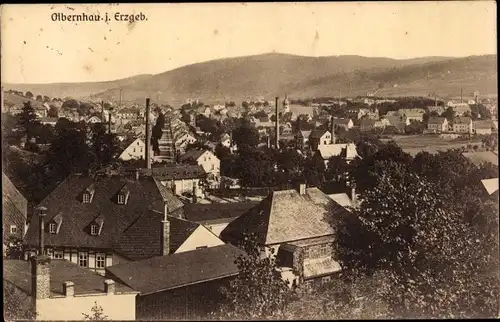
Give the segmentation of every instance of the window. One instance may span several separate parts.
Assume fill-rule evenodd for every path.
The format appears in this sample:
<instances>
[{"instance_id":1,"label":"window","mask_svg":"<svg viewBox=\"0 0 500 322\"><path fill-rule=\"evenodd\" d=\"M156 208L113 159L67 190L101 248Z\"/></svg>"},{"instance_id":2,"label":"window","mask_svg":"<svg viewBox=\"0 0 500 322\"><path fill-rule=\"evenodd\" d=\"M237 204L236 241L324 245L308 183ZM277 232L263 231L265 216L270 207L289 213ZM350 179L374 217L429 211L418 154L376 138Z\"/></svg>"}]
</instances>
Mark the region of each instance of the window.
<instances>
[{"instance_id":1,"label":"window","mask_svg":"<svg viewBox=\"0 0 500 322\"><path fill-rule=\"evenodd\" d=\"M51 249L46 249L46 253L52 260L53 258L53 250Z\"/></svg>"},{"instance_id":2,"label":"window","mask_svg":"<svg viewBox=\"0 0 500 322\"><path fill-rule=\"evenodd\" d=\"M96 253L96 268L105 268L105 263L106 255L102 253Z\"/></svg>"},{"instance_id":3,"label":"window","mask_svg":"<svg viewBox=\"0 0 500 322\"><path fill-rule=\"evenodd\" d=\"M84 193L83 196L83 203L90 203L90 194L88 193Z\"/></svg>"},{"instance_id":4,"label":"window","mask_svg":"<svg viewBox=\"0 0 500 322\"><path fill-rule=\"evenodd\" d=\"M91 235L98 235L98 229L97 225L93 224L92 224L90 228L92 229L90 229L91 231Z\"/></svg>"},{"instance_id":5,"label":"window","mask_svg":"<svg viewBox=\"0 0 500 322\"><path fill-rule=\"evenodd\" d=\"M213 163L211 166L211 170L215 170L215 166Z\"/></svg>"},{"instance_id":6,"label":"window","mask_svg":"<svg viewBox=\"0 0 500 322\"><path fill-rule=\"evenodd\" d=\"M330 282L331 278L330 276L325 276L324 278L323 276L321 281L322 283L326 283Z\"/></svg>"},{"instance_id":7,"label":"window","mask_svg":"<svg viewBox=\"0 0 500 322\"><path fill-rule=\"evenodd\" d=\"M121 194L119 194L118 197L118 203L121 204L125 204L125 195Z\"/></svg>"},{"instance_id":8,"label":"window","mask_svg":"<svg viewBox=\"0 0 500 322\"><path fill-rule=\"evenodd\" d=\"M81 267L88 267L88 253L86 252L79 252L78 255L78 265Z\"/></svg>"},{"instance_id":9,"label":"window","mask_svg":"<svg viewBox=\"0 0 500 322\"><path fill-rule=\"evenodd\" d=\"M56 259L63 259L64 255L63 257L63 251L59 250L54 250L53 254L53 258Z\"/></svg>"},{"instance_id":10,"label":"window","mask_svg":"<svg viewBox=\"0 0 500 322\"><path fill-rule=\"evenodd\" d=\"M16 234L17 232L17 226L15 225L11 225L10 228L10 233L12 234Z\"/></svg>"},{"instance_id":11,"label":"window","mask_svg":"<svg viewBox=\"0 0 500 322\"><path fill-rule=\"evenodd\" d=\"M143 148L141 146L140 151L142 154L143 152Z\"/></svg>"},{"instance_id":12,"label":"window","mask_svg":"<svg viewBox=\"0 0 500 322\"><path fill-rule=\"evenodd\" d=\"M133 148L133 152L135 153L136 152L136 148Z\"/></svg>"},{"instance_id":13,"label":"window","mask_svg":"<svg viewBox=\"0 0 500 322\"><path fill-rule=\"evenodd\" d=\"M49 233L52 234L56 234L57 230L56 232L56 224L54 223L50 223L49 226Z\"/></svg>"}]
</instances>

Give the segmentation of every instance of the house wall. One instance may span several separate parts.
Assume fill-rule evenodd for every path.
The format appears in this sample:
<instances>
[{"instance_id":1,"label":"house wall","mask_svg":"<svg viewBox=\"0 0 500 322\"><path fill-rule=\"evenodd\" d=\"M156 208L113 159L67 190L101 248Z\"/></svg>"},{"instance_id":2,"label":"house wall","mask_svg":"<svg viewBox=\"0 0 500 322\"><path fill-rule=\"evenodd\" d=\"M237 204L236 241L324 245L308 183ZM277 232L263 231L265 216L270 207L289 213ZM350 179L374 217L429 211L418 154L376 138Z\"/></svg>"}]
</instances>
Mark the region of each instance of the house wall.
<instances>
[{"instance_id":1,"label":"house wall","mask_svg":"<svg viewBox=\"0 0 500 322\"><path fill-rule=\"evenodd\" d=\"M231 277L189 286L181 288L143 296L138 296L136 304L137 320L191 320L203 317L217 308L222 298L220 291L221 286L226 286L231 279Z\"/></svg>"},{"instance_id":2,"label":"house wall","mask_svg":"<svg viewBox=\"0 0 500 322\"><path fill-rule=\"evenodd\" d=\"M145 152L145 143L140 140L136 140L123 151L120 156L119 159L126 161L134 159L139 159L144 158Z\"/></svg>"},{"instance_id":3,"label":"house wall","mask_svg":"<svg viewBox=\"0 0 500 322\"><path fill-rule=\"evenodd\" d=\"M129 260L115 253L113 253L107 250L98 249L78 248L63 248L65 247L58 248L49 246L44 249L46 249L46 253L51 259L64 259L76 264L79 265L79 253L87 253L87 266L80 266L86 268L87 268L100 274L104 275L106 267L123 263L129 262ZM99 266L96 259L98 255L105 255L104 268ZM29 259L33 254L38 253L28 249L25 253L25 260ZM62 254L62 258L58 257L56 258L56 254Z\"/></svg>"},{"instance_id":4,"label":"house wall","mask_svg":"<svg viewBox=\"0 0 500 322\"><path fill-rule=\"evenodd\" d=\"M205 227L218 237L220 237L221 232L227 227L229 223L227 222L225 223L213 223L215 224L207 223L206 223L201 224Z\"/></svg>"},{"instance_id":5,"label":"house wall","mask_svg":"<svg viewBox=\"0 0 500 322\"><path fill-rule=\"evenodd\" d=\"M194 250L200 247L212 247L222 245L225 243L219 239L219 238L206 228L200 225L185 241L177 250L175 253L179 253Z\"/></svg>"},{"instance_id":6,"label":"house wall","mask_svg":"<svg viewBox=\"0 0 500 322\"><path fill-rule=\"evenodd\" d=\"M490 129L475 129L475 133L478 134L480 134L487 135L492 133L492 130Z\"/></svg>"},{"instance_id":7,"label":"house wall","mask_svg":"<svg viewBox=\"0 0 500 322\"><path fill-rule=\"evenodd\" d=\"M467 133L469 133L471 128L472 127L468 124L453 124L453 128L454 132Z\"/></svg>"},{"instance_id":8,"label":"house wall","mask_svg":"<svg viewBox=\"0 0 500 322\"><path fill-rule=\"evenodd\" d=\"M103 314L107 316L107 320L136 320L136 293L131 294L107 294L85 295L87 296L78 295L71 297L48 298L48 299L37 300L36 308L38 313L37 320L84 320L82 313L91 315L91 309L96 303L103 308Z\"/></svg>"}]
</instances>

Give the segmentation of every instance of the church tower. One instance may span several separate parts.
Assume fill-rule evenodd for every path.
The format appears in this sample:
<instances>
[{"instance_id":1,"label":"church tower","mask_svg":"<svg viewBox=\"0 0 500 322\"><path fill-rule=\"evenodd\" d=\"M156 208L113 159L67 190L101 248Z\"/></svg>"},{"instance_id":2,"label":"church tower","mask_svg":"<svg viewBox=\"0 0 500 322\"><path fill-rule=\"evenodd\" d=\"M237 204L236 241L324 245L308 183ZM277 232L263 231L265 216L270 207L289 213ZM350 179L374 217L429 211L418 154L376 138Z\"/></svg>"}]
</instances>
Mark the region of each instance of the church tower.
<instances>
[{"instance_id":1,"label":"church tower","mask_svg":"<svg viewBox=\"0 0 500 322\"><path fill-rule=\"evenodd\" d=\"M289 101L287 96L285 93L285 98L283 102L283 114L290 112Z\"/></svg>"}]
</instances>

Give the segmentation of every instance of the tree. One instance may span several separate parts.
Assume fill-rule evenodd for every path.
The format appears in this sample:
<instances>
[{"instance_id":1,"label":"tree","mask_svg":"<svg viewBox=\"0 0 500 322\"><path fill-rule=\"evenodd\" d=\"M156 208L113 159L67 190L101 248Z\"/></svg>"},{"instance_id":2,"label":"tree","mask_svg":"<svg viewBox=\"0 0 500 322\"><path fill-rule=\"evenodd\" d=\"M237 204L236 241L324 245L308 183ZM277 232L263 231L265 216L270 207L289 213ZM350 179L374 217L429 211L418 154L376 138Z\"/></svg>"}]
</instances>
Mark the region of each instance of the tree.
<instances>
[{"instance_id":1,"label":"tree","mask_svg":"<svg viewBox=\"0 0 500 322\"><path fill-rule=\"evenodd\" d=\"M36 316L36 310L30 297L16 286L8 281L4 280L3 295L4 317L7 321L24 320L35 320Z\"/></svg>"},{"instance_id":2,"label":"tree","mask_svg":"<svg viewBox=\"0 0 500 322\"><path fill-rule=\"evenodd\" d=\"M36 98L37 101L43 101L43 96L41 95L37 95Z\"/></svg>"},{"instance_id":3,"label":"tree","mask_svg":"<svg viewBox=\"0 0 500 322\"><path fill-rule=\"evenodd\" d=\"M38 122L37 119L34 108L32 106L30 101L27 101L23 103L23 107L22 111L19 116L18 120L18 124L23 131L29 141L33 136L34 138L34 129Z\"/></svg>"},{"instance_id":4,"label":"tree","mask_svg":"<svg viewBox=\"0 0 500 322\"><path fill-rule=\"evenodd\" d=\"M47 112L48 117L58 117L58 108L56 106L52 105L51 104L48 112L48 114Z\"/></svg>"},{"instance_id":5,"label":"tree","mask_svg":"<svg viewBox=\"0 0 500 322\"><path fill-rule=\"evenodd\" d=\"M153 127L151 133L151 143L154 151L156 152L160 151L158 149L158 140L162 137L163 133L162 129L164 128L165 124L165 117L163 113L160 113L156 121L156 123Z\"/></svg>"},{"instance_id":6,"label":"tree","mask_svg":"<svg viewBox=\"0 0 500 322\"><path fill-rule=\"evenodd\" d=\"M10 259L23 259L24 252L23 251L23 240L13 235L11 235L7 237L7 248L5 251L5 256Z\"/></svg>"},{"instance_id":7,"label":"tree","mask_svg":"<svg viewBox=\"0 0 500 322\"><path fill-rule=\"evenodd\" d=\"M310 156L305 160L304 169L304 176L308 185L319 187L322 186L325 181L325 175L326 169L324 161L322 157L317 153L312 156Z\"/></svg>"},{"instance_id":8,"label":"tree","mask_svg":"<svg viewBox=\"0 0 500 322\"><path fill-rule=\"evenodd\" d=\"M239 170L238 177L240 180L240 184L245 187L257 187L270 186L275 184L275 176L274 161L271 155L265 151L244 145L239 150L238 157L236 160L235 168Z\"/></svg>"},{"instance_id":9,"label":"tree","mask_svg":"<svg viewBox=\"0 0 500 322\"><path fill-rule=\"evenodd\" d=\"M260 140L258 131L247 121L243 121L233 132L232 138L234 143L236 144L238 148L245 146L252 147L256 147L259 143Z\"/></svg>"},{"instance_id":10,"label":"tree","mask_svg":"<svg viewBox=\"0 0 500 322\"><path fill-rule=\"evenodd\" d=\"M83 314L85 320L106 320L109 318L103 313L103 309L102 306L98 305L96 300L95 303L93 307L91 309L91 314L82 313L82 316Z\"/></svg>"},{"instance_id":11,"label":"tree","mask_svg":"<svg viewBox=\"0 0 500 322\"><path fill-rule=\"evenodd\" d=\"M51 101L50 97L49 97L45 95L43 97L43 101L46 102L50 102Z\"/></svg>"},{"instance_id":12,"label":"tree","mask_svg":"<svg viewBox=\"0 0 500 322\"><path fill-rule=\"evenodd\" d=\"M91 146L96 157L98 167L101 167L112 162L116 153L118 150L118 141L115 135L106 131L106 129L102 123L97 123L92 126L91 131L91 141L90 139Z\"/></svg>"},{"instance_id":13,"label":"tree","mask_svg":"<svg viewBox=\"0 0 500 322\"><path fill-rule=\"evenodd\" d=\"M446 118L448 121L449 122L453 121L454 115L455 115L454 111L452 107L448 107L442 114L441 116Z\"/></svg>"},{"instance_id":14,"label":"tree","mask_svg":"<svg viewBox=\"0 0 500 322\"><path fill-rule=\"evenodd\" d=\"M214 314L219 318L224 319L282 319L292 296L292 292L288 285L281 277L277 269L274 252L272 249L269 256L262 258L260 248L255 237L251 235L246 237L241 246L245 253L237 258L236 263L239 270L239 274L235 280L231 281L229 286L221 290L224 296L223 303L220 310Z\"/></svg>"},{"instance_id":15,"label":"tree","mask_svg":"<svg viewBox=\"0 0 500 322\"><path fill-rule=\"evenodd\" d=\"M392 316L421 318L468 317L486 317L498 314L498 242L494 245L486 245L491 241L482 238L461 215L448 206L447 199L438 186L412 171L408 165L391 161L380 161L379 172L380 178L375 186L363 193L359 209L354 209L350 220L338 227L338 241L336 248L342 267L354 275L371 274L382 270L388 274L389 287L380 291L381 295L387 298L390 305ZM488 247L493 247L497 252L495 260L494 253L489 253Z\"/></svg>"},{"instance_id":16,"label":"tree","mask_svg":"<svg viewBox=\"0 0 500 322\"><path fill-rule=\"evenodd\" d=\"M31 91L27 91L24 96L29 98L33 98L34 96L32 92Z\"/></svg>"},{"instance_id":17,"label":"tree","mask_svg":"<svg viewBox=\"0 0 500 322\"><path fill-rule=\"evenodd\" d=\"M64 101L61 107L62 109L66 110L73 109L77 109L80 107L80 103L77 100L73 99L68 99Z\"/></svg>"}]
</instances>

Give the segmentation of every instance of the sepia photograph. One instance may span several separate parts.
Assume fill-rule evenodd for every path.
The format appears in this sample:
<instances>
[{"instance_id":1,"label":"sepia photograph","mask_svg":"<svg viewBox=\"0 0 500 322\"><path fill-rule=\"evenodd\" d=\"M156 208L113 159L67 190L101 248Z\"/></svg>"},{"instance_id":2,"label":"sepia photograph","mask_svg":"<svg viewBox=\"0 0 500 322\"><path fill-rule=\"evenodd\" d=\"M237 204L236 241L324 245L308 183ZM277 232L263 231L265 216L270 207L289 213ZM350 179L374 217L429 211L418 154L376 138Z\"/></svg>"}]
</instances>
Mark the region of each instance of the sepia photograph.
<instances>
[{"instance_id":1,"label":"sepia photograph","mask_svg":"<svg viewBox=\"0 0 500 322\"><path fill-rule=\"evenodd\" d=\"M409 1L210 3L10 4L0 5L3 264L3 311L5 321L77 321L81 320L154 321L445 319L500 318L497 33L496 1Z\"/></svg>"}]
</instances>

